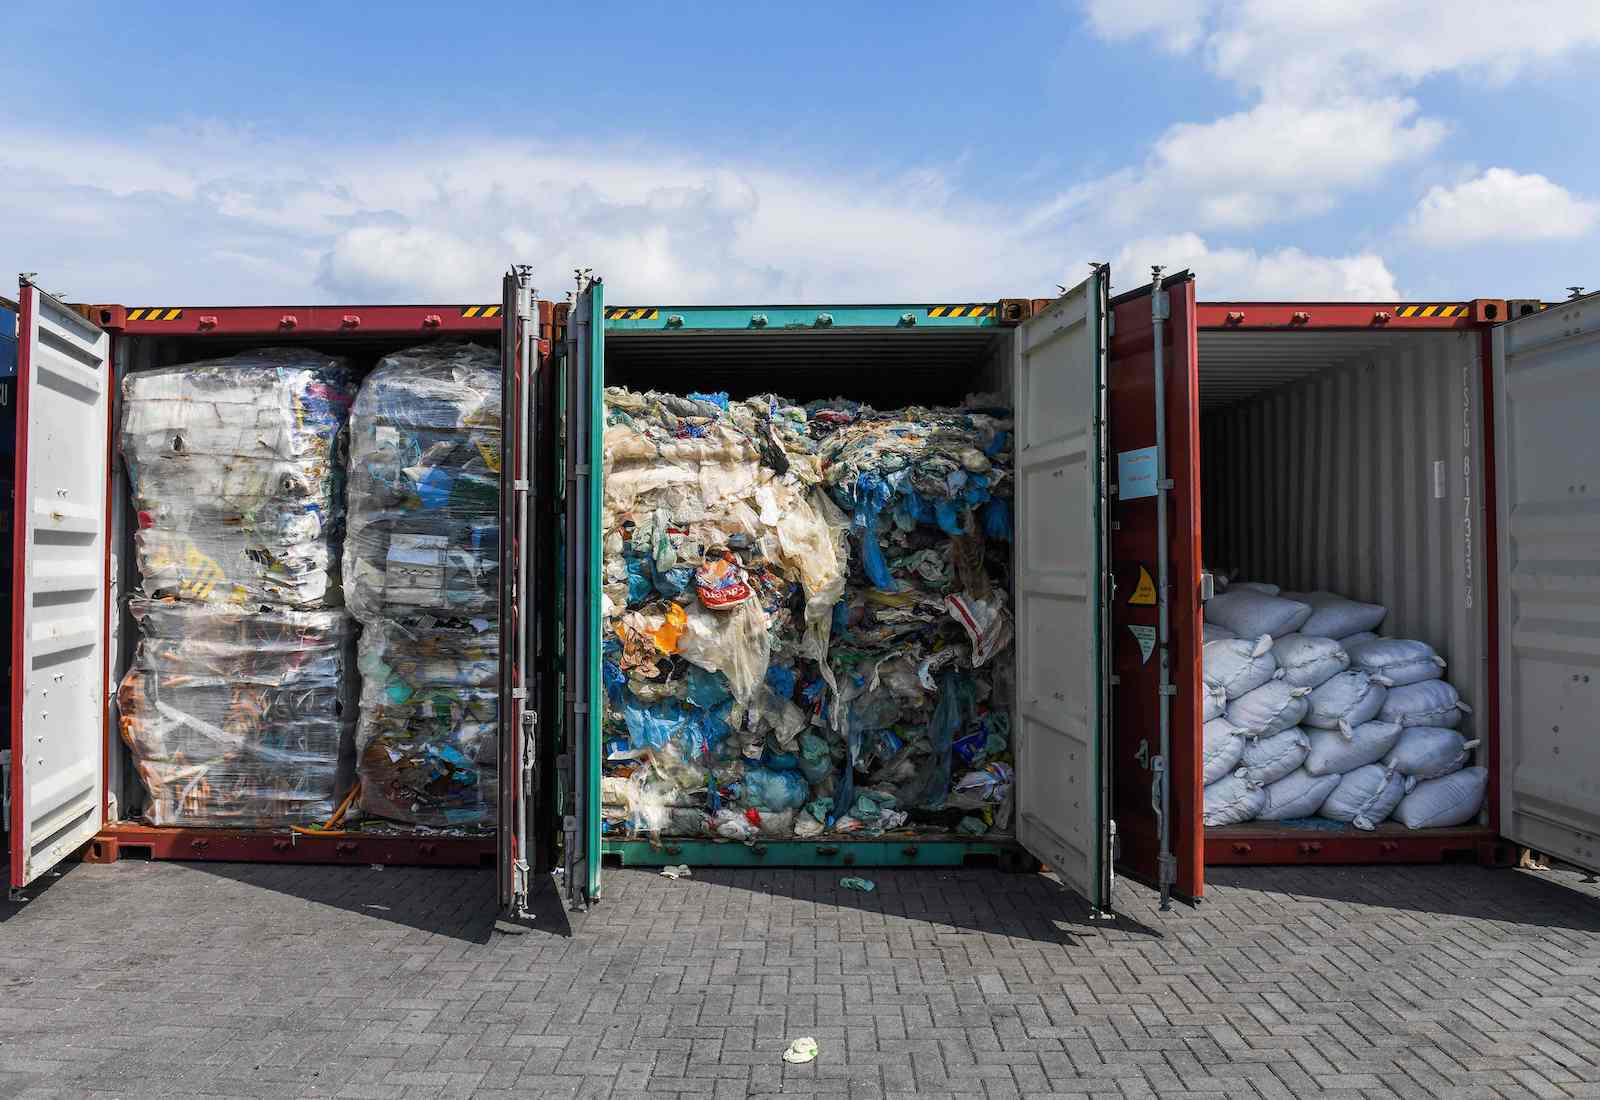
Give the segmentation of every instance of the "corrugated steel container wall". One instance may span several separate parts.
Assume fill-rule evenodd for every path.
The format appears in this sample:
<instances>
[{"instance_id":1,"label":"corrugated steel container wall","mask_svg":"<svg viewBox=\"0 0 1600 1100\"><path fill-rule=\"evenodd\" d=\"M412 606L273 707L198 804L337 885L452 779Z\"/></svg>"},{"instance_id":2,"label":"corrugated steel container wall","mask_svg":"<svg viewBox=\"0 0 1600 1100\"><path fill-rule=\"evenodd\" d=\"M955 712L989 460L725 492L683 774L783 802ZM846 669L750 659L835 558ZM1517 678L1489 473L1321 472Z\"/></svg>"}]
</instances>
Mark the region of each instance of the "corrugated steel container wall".
<instances>
[{"instance_id":1,"label":"corrugated steel container wall","mask_svg":"<svg viewBox=\"0 0 1600 1100\"><path fill-rule=\"evenodd\" d=\"M1492 526L1485 511L1480 334L1474 331L1395 336L1386 348L1202 416L1203 535L1207 566L1301 590L1326 589L1389 607L1382 634L1427 640L1450 662L1447 677L1479 714L1468 721L1481 736L1489 700L1486 631L1485 537ZM1200 334L1201 387L1206 387L1206 334Z\"/></svg>"}]
</instances>

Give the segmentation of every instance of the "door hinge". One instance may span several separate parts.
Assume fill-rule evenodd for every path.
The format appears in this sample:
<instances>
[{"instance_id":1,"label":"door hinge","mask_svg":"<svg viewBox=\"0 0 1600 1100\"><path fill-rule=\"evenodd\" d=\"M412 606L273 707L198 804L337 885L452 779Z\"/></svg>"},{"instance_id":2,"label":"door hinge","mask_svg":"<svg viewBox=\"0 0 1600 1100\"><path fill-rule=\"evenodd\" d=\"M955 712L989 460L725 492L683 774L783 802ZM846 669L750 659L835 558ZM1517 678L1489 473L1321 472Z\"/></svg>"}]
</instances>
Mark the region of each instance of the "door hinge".
<instances>
[{"instance_id":1,"label":"door hinge","mask_svg":"<svg viewBox=\"0 0 1600 1100\"><path fill-rule=\"evenodd\" d=\"M516 701L524 701L527 697L526 688L518 686L511 689L511 698Z\"/></svg>"},{"instance_id":2,"label":"door hinge","mask_svg":"<svg viewBox=\"0 0 1600 1100\"><path fill-rule=\"evenodd\" d=\"M1160 695L1176 696L1178 693L1177 685L1168 683L1160 686Z\"/></svg>"},{"instance_id":3,"label":"door hinge","mask_svg":"<svg viewBox=\"0 0 1600 1100\"><path fill-rule=\"evenodd\" d=\"M1175 487L1175 483L1174 479L1169 478L1158 481L1156 486L1158 490L1172 491Z\"/></svg>"},{"instance_id":4,"label":"door hinge","mask_svg":"<svg viewBox=\"0 0 1600 1100\"><path fill-rule=\"evenodd\" d=\"M1115 336L1115 312L1109 312L1106 317L1106 327L1107 337Z\"/></svg>"}]
</instances>

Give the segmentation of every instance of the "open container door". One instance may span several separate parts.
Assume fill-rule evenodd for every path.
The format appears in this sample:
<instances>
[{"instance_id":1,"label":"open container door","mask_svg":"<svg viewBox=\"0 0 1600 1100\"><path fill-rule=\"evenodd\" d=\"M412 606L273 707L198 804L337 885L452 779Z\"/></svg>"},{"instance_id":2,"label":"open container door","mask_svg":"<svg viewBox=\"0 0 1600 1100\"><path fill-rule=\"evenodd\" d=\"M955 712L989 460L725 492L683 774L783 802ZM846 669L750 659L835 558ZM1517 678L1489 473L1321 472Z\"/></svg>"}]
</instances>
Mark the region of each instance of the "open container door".
<instances>
[{"instance_id":1,"label":"open container door","mask_svg":"<svg viewBox=\"0 0 1600 1100\"><path fill-rule=\"evenodd\" d=\"M1016 511L1015 574L1017 625L1017 835L1020 842L1100 911L1111 907L1111 878L1108 763L1103 747L1109 725L1105 647L1107 594L1104 423L1107 269L1103 268L1016 329L1014 374Z\"/></svg>"},{"instance_id":2,"label":"open container door","mask_svg":"<svg viewBox=\"0 0 1600 1100\"><path fill-rule=\"evenodd\" d=\"M106 559L110 370L110 336L24 279L20 287L12 657L14 673L11 704L13 743L10 885L15 890L33 882L91 839L101 827L107 714L105 652L108 589Z\"/></svg>"},{"instance_id":3,"label":"open container door","mask_svg":"<svg viewBox=\"0 0 1600 1100\"><path fill-rule=\"evenodd\" d=\"M539 364L539 330L527 268L509 272L503 280L501 499L500 577L501 583L500 714L496 864L499 904L512 919L528 916L531 797L537 727L538 676L532 662L535 584L531 567L532 533L528 520L531 500L530 458L534 452L531 379Z\"/></svg>"},{"instance_id":4,"label":"open container door","mask_svg":"<svg viewBox=\"0 0 1600 1100\"><path fill-rule=\"evenodd\" d=\"M1161 889L1163 906L1170 895L1197 901L1203 892L1204 854L1201 826L1201 545L1197 331L1194 277L1182 272L1112 299L1107 391L1109 451L1115 490L1112 508L1112 567L1116 578L1109 643L1115 723L1110 746L1119 871Z\"/></svg>"},{"instance_id":5,"label":"open container door","mask_svg":"<svg viewBox=\"0 0 1600 1100\"><path fill-rule=\"evenodd\" d=\"M1499 562L1504 573L1500 587L1500 831L1515 843L1600 872L1600 738L1596 738L1594 717L1600 707L1600 517L1600 295L1593 294L1502 325L1493 334Z\"/></svg>"},{"instance_id":6,"label":"open container door","mask_svg":"<svg viewBox=\"0 0 1600 1100\"><path fill-rule=\"evenodd\" d=\"M569 314L567 344L566 549L565 637L566 679L563 818L565 891L569 905L580 908L600 898L600 727L602 718L600 608L603 569L600 531L604 416L604 314L603 283L596 278L582 286Z\"/></svg>"}]
</instances>

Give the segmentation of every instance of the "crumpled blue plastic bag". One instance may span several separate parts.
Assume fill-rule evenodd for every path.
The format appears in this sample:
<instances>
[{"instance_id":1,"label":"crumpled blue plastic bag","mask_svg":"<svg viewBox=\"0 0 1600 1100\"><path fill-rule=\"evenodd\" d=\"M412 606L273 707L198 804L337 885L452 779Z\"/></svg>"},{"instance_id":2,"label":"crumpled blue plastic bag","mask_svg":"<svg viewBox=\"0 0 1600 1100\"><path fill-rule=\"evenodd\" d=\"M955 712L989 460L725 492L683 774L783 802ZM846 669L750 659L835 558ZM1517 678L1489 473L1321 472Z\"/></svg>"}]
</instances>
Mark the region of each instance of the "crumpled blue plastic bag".
<instances>
[{"instance_id":1,"label":"crumpled blue plastic bag","mask_svg":"<svg viewBox=\"0 0 1600 1100\"><path fill-rule=\"evenodd\" d=\"M742 802L751 807L777 812L798 808L804 804L809 794L809 786L803 776L797 771L758 767L746 770L743 781Z\"/></svg>"}]
</instances>

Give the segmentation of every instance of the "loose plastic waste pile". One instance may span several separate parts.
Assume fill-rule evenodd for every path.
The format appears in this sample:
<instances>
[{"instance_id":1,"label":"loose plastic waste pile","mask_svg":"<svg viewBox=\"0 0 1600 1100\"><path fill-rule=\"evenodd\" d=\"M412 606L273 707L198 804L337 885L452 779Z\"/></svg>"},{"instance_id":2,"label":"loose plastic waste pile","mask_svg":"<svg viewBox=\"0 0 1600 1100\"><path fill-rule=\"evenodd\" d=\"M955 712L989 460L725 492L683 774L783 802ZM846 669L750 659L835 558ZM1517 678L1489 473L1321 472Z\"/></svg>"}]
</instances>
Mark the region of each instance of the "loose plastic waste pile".
<instances>
[{"instance_id":1,"label":"loose plastic waste pile","mask_svg":"<svg viewBox=\"0 0 1600 1100\"><path fill-rule=\"evenodd\" d=\"M498 732L499 501L501 428L501 375L496 353L468 343L412 348L384 358L362 384L350 419L349 535L345 544L344 569L348 604L362 625L359 647L361 690L356 745L360 812L413 826L460 830L492 826L496 816Z\"/></svg>"},{"instance_id":2,"label":"loose plastic waste pile","mask_svg":"<svg viewBox=\"0 0 1600 1100\"><path fill-rule=\"evenodd\" d=\"M1203 716L1204 823L1211 827L1257 820L1288 822L1317 817L1371 831L1390 817L1411 828L1460 825L1476 818L1487 787L1487 769L1470 765L1477 744L1457 730L1471 710L1444 677L1446 663L1426 642L1378 636L1387 609L1325 592L1291 593L1265 582L1234 582L1205 605Z\"/></svg>"},{"instance_id":3,"label":"loose plastic waste pile","mask_svg":"<svg viewBox=\"0 0 1600 1100\"><path fill-rule=\"evenodd\" d=\"M775 395L731 402L725 394L676 395L611 388L606 393L603 620L604 732L603 823L610 835L712 837L740 840L912 830L980 835L1009 826L1011 779L1008 648L1011 430L1008 410L981 406L883 412L842 400L799 406Z\"/></svg>"},{"instance_id":4,"label":"loose plastic waste pile","mask_svg":"<svg viewBox=\"0 0 1600 1100\"><path fill-rule=\"evenodd\" d=\"M141 591L128 601L142 636L118 692L120 731L150 799L144 817L154 825L267 826L310 823L327 817L349 776L353 711L349 691L354 623L341 606L338 567L343 520L341 443L355 385L342 360L295 348L268 350L131 375L124 381L121 447L130 480Z\"/></svg>"}]
</instances>

